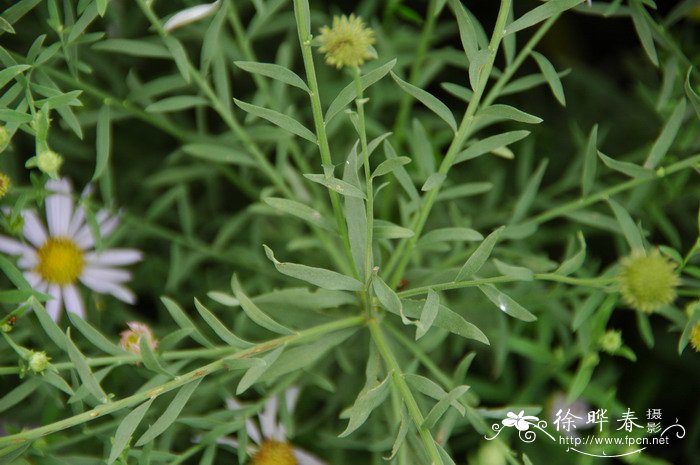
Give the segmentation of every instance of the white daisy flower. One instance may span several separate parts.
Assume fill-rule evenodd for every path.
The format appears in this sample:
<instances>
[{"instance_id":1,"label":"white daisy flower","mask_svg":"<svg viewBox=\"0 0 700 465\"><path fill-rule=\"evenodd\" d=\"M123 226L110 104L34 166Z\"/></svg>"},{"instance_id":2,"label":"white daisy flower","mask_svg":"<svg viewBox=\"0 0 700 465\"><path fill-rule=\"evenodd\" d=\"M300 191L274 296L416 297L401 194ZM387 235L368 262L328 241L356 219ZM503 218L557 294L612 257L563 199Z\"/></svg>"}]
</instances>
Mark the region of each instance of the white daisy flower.
<instances>
[{"instance_id":1,"label":"white daisy flower","mask_svg":"<svg viewBox=\"0 0 700 465\"><path fill-rule=\"evenodd\" d=\"M255 442L249 449L251 456L251 465L326 465L325 463L308 452L296 447L289 443L285 427L277 418L278 408L278 396L272 396L266 403L262 411L258 416L259 427L253 420L247 418L245 423L248 436ZM299 388L291 387L285 393L285 401L290 415L294 410L299 394ZM234 438L221 438L216 442L238 448L239 442ZM242 406L236 399L232 398L226 400L228 408L232 410L239 410Z\"/></svg>"},{"instance_id":2,"label":"white daisy flower","mask_svg":"<svg viewBox=\"0 0 700 465\"><path fill-rule=\"evenodd\" d=\"M66 178L47 181L45 188L52 193L46 199L46 212L48 232L34 210L22 210L24 222L23 235L27 242L22 242L0 235L0 252L19 256L18 265L24 272L24 276L35 290L52 295L52 299L47 302L46 309L53 319L57 321L64 303L67 310L85 317L85 305L76 285L78 281L97 293L108 294L132 305L136 299L134 293L123 285L131 279L131 273L117 267L134 263L142 260L142 252L131 249L118 249L94 250L95 238L86 220L84 207L78 206L74 211L70 184ZM101 237L106 238L113 232L119 223L118 217L102 210L95 214ZM89 195L89 188L83 192L83 197Z\"/></svg>"}]
</instances>

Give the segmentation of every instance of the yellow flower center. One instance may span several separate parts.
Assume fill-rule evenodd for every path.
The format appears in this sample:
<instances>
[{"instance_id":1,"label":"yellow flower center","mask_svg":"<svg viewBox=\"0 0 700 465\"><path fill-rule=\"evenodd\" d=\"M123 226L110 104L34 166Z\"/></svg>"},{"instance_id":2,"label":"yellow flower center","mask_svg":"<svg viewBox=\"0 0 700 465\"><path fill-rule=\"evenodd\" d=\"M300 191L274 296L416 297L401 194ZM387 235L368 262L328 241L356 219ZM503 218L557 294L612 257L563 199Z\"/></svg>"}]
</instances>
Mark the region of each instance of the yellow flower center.
<instances>
[{"instance_id":1,"label":"yellow flower center","mask_svg":"<svg viewBox=\"0 0 700 465\"><path fill-rule=\"evenodd\" d=\"M64 285L74 283L80 275L84 267L84 258L81 250L74 241L66 237L50 237L41 247L37 252L38 256L39 262L35 271L47 282L54 284Z\"/></svg>"},{"instance_id":2,"label":"yellow flower center","mask_svg":"<svg viewBox=\"0 0 700 465\"><path fill-rule=\"evenodd\" d=\"M252 458L252 465L297 465L298 461L294 455L291 446L287 443L270 440L266 440L261 445L259 450Z\"/></svg>"}]
</instances>

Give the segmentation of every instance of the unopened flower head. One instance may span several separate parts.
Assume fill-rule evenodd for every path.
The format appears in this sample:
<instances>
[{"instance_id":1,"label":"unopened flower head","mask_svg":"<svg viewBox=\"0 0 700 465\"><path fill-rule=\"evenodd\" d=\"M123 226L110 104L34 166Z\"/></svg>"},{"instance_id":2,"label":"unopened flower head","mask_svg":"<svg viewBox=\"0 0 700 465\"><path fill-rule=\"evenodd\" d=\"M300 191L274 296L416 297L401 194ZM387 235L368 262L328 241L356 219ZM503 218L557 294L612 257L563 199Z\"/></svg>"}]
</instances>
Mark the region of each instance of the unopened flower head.
<instances>
[{"instance_id":1,"label":"unopened flower head","mask_svg":"<svg viewBox=\"0 0 700 465\"><path fill-rule=\"evenodd\" d=\"M636 252L628 257L622 259L622 266L618 276L618 282L621 294L626 304L635 309L646 313L650 313L674 301L676 296L676 288L679 283L679 278L676 273L674 264L656 249L646 255Z\"/></svg>"},{"instance_id":2,"label":"unopened flower head","mask_svg":"<svg viewBox=\"0 0 700 465\"><path fill-rule=\"evenodd\" d=\"M158 342L148 325L138 322L128 322L129 329L121 332L120 345L121 347L131 353L139 355L141 353L140 342L141 338L145 338L150 348L154 350L158 347Z\"/></svg>"},{"instance_id":3,"label":"unopened flower head","mask_svg":"<svg viewBox=\"0 0 700 465\"><path fill-rule=\"evenodd\" d=\"M366 26L361 18L352 14L348 16L334 16L332 27L325 26L321 28L320 43L321 43L320 52L325 53L326 63L339 69L345 66L359 67L367 60L377 58L371 44L375 43L374 31Z\"/></svg>"},{"instance_id":4,"label":"unopened flower head","mask_svg":"<svg viewBox=\"0 0 700 465\"><path fill-rule=\"evenodd\" d=\"M37 155L28 160L25 166L29 168L36 167L41 171L47 174L54 179L58 179L59 174L59 170L63 163L63 157L52 150L48 149L42 151Z\"/></svg>"},{"instance_id":5,"label":"unopened flower head","mask_svg":"<svg viewBox=\"0 0 700 465\"><path fill-rule=\"evenodd\" d=\"M1 199L6 195L9 190L11 186L11 181L9 177L5 173L1 172L0 173L0 199Z\"/></svg>"},{"instance_id":6,"label":"unopened flower head","mask_svg":"<svg viewBox=\"0 0 700 465\"><path fill-rule=\"evenodd\" d=\"M695 350L696 352L700 352L700 323L696 323L693 327L691 331L690 340L691 345Z\"/></svg>"},{"instance_id":7,"label":"unopened flower head","mask_svg":"<svg viewBox=\"0 0 700 465\"><path fill-rule=\"evenodd\" d=\"M44 371L48 367L50 363L50 359L45 352L41 351L42 352L32 352L28 360L28 364L30 369L35 373L40 373Z\"/></svg>"},{"instance_id":8,"label":"unopened flower head","mask_svg":"<svg viewBox=\"0 0 700 465\"><path fill-rule=\"evenodd\" d=\"M599 340L599 344L602 350L606 352L611 354L619 350L622 344L621 331L617 330L608 330L601 336Z\"/></svg>"},{"instance_id":9,"label":"unopened flower head","mask_svg":"<svg viewBox=\"0 0 700 465\"><path fill-rule=\"evenodd\" d=\"M131 278L131 273L119 267L140 261L142 257L141 251L130 249L113 249L95 250L96 236L86 219L87 213L82 205L74 206L70 184L67 179L47 181L45 188L50 194L45 199L48 228L47 229L35 211L28 209L22 211L24 242L0 235L0 252L19 257L17 264L24 272L24 276L35 291L49 294L53 298L46 303L46 311L57 321L64 303L67 310L85 317L85 306L79 290L78 282L98 293L109 294L127 303L135 303L136 297L125 285ZM99 235L103 239L107 239L119 224L119 218L105 210L95 212L95 218ZM83 192L82 198L88 197L89 189Z\"/></svg>"}]
</instances>

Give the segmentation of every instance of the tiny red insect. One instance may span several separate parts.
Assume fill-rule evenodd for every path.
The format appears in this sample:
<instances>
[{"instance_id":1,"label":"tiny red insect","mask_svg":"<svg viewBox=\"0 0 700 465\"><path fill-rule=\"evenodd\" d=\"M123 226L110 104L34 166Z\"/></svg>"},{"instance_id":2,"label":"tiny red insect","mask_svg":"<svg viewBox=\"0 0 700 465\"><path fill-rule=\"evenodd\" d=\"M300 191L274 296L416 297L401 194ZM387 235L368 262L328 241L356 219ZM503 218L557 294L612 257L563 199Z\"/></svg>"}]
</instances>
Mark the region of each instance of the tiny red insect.
<instances>
[{"instance_id":1,"label":"tiny red insect","mask_svg":"<svg viewBox=\"0 0 700 465\"><path fill-rule=\"evenodd\" d=\"M17 317L14 315L13 315L8 318L7 323L8 324L11 326L13 326L15 325L17 321Z\"/></svg>"},{"instance_id":2,"label":"tiny red insect","mask_svg":"<svg viewBox=\"0 0 700 465\"><path fill-rule=\"evenodd\" d=\"M409 280L405 278L401 278L397 287L398 290L402 290L403 289L410 284Z\"/></svg>"}]
</instances>

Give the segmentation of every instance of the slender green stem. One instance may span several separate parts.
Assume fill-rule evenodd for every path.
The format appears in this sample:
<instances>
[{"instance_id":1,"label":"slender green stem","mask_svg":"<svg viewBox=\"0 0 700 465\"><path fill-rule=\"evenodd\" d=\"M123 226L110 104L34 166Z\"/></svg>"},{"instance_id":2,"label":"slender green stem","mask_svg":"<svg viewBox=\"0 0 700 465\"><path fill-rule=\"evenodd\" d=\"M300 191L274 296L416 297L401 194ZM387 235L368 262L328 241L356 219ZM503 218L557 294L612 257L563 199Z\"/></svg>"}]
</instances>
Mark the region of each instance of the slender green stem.
<instances>
[{"instance_id":1,"label":"slender green stem","mask_svg":"<svg viewBox=\"0 0 700 465\"><path fill-rule=\"evenodd\" d=\"M371 278L373 263L373 237L374 203L373 181L372 181L367 140L364 107L365 100L363 97L363 90L358 67L354 67L352 71L357 96L356 101L356 105L358 113L358 129L361 145L361 158L363 162L366 184L367 206L366 204L367 218L366 246L365 255L365 279L369 280Z\"/></svg>"},{"instance_id":2,"label":"slender green stem","mask_svg":"<svg viewBox=\"0 0 700 465\"><path fill-rule=\"evenodd\" d=\"M404 298L413 296L426 294L429 290L440 291L473 287L489 284L506 283L522 280L507 276L498 276L494 277L462 281L457 281L424 286L406 290L398 293L399 297ZM551 281L580 286L603 287L613 283L615 278L605 276L594 278L578 278L567 276L557 275L552 273L534 274L534 280Z\"/></svg>"},{"instance_id":3,"label":"slender green stem","mask_svg":"<svg viewBox=\"0 0 700 465\"><path fill-rule=\"evenodd\" d=\"M609 198L614 195L631 189L638 186L651 182L676 173L700 163L700 154L695 154L689 157L665 167L657 169L654 176L642 178L635 178L582 198L571 201L540 213L528 219L522 221L522 223L530 223L541 224L573 212L590 205Z\"/></svg>"},{"instance_id":4,"label":"slender green stem","mask_svg":"<svg viewBox=\"0 0 700 465\"><path fill-rule=\"evenodd\" d=\"M505 68L484 99L483 106L485 107L491 105L500 94L502 90L522 64L530 55L534 48L559 18L560 14L556 14L545 21L538 29L518 53L512 63Z\"/></svg>"},{"instance_id":5,"label":"slender green stem","mask_svg":"<svg viewBox=\"0 0 700 465\"><path fill-rule=\"evenodd\" d=\"M117 401L99 405L90 410L42 427L26 430L16 434L0 437L0 447L21 444L95 419L141 403L147 400L181 387L188 383L224 369L227 361L252 357L264 352L283 346L291 345L314 339L329 333L363 324L366 320L361 316L356 316L321 325L301 331L293 335L285 336L262 343L250 348L222 358L177 377L172 380L146 391L137 393Z\"/></svg>"},{"instance_id":6,"label":"slender green stem","mask_svg":"<svg viewBox=\"0 0 700 465\"><path fill-rule=\"evenodd\" d=\"M194 83L208 99L212 107L256 160L260 168L263 172L278 189L288 197L292 198L293 194L281 176L241 125L230 110L221 102L213 89L207 80L191 62L188 58L187 65L188 73ZM160 21L145 0L137 0L140 8L160 37L165 41L168 37L168 33L164 30Z\"/></svg>"},{"instance_id":7,"label":"slender green stem","mask_svg":"<svg viewBox=\"0 0 700 465\"><path fill-rule=\"evenodd\" d=\"M379 352L385 362L394 382L397 387L402 398L431 459L433 465L442 465L443 462L434 440L430 432L424 425L424 418L419 406L404 378L403 373L396 359L383 334L382 330L376 320L369 320L368 324L372 337Z\"/></svg>"},{"instance_id":8,"label":"slender green stem","mask_svg":"<svg viewBox=\"0 0 700 465\"><path fill-rule=\"evenodd\" d=\"M294 10L300 46L310 93L310 98L316 134L322 163L324 168L332 166L332 159L326 131L326 125L323 117L319 90L311 45L312 36L305 26L310 19L306 17L306 13L298 0L294 0ZM347 259L354 276L358 278L357 268L352 255L347 224L344 217L339 195L334 191L328 190L337 226Z\"/></svg>"},{"instance_id":9,"label":"slender green stem","mask_svg":"<svg viewBox=\"0 0 700 465\"><path fill-rule=\"evenodd\" d=\"M503 35L511 1L507 0L501 0L500 8L493 34L488 47L489 55L481 70L477 84L472 97L456 134L438 171L441 175L447 175L454 161L469 133L477 110L479 106L490 76L494 61ZM440 191L440 184L427 193L416 216L412 226L413 236L401 242L391 257L387 269L390 274L390 286L395 287L401 278L410 259L433 206Z\"/></svg>"},{"instance_id":10,"label":"slender green stem","mask_svg":"<svg viewBox=\"0 0 700 465\"><path fill-rule=\"evenodd\" d=\"M188 72L194 83L199 87L201 92L208 98L212 107L241 142L246 149L252 154L259 168L284 195L291 199L296 198L278 170L271 164L265 155L232 113L229 108L222 103L207 80L191 62L187 59ZM347 267L335 248L318 228L312 228L338 267L344 270L353 267ZM139 5L146 16L161 38L165 40L168 36L161 23L152 10L143 0L138 0Z\"/></svg>"}]
</instances>

